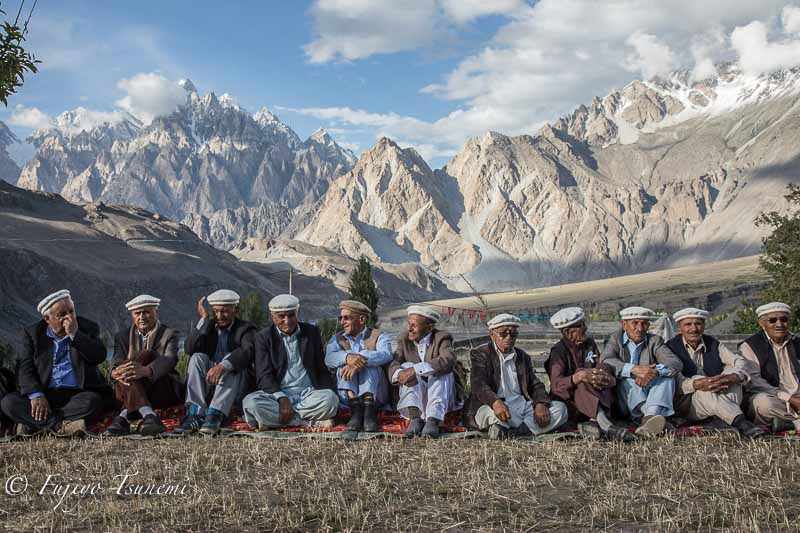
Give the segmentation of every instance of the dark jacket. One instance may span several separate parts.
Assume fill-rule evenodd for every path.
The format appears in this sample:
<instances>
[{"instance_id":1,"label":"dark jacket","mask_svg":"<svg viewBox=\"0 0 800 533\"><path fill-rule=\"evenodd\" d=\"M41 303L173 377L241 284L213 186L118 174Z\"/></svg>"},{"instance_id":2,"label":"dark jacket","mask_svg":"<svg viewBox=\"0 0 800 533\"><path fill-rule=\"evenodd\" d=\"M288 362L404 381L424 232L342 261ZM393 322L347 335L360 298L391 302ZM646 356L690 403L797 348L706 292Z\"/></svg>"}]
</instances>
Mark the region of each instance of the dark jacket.
<instances>
[{"instance_id":1,"label":"dark jacket","mask_svg":"<svg viewBox=\"0 0 800 533\"><path fill-rule=\"evenodd\" d=\"M683 365L680 359L667 346L662 338L658 335L646 333L646 343L640 354L639 365L663 364L671 370L671 376L681 372ZM599 362L614 369L614 375L619 378L626 363L631 363L630 353L622 341L625 331L620 329L609 337Z\"/></svg>"},{"instance_id":2,"label":"dark jacket","mask_svg":"<svg viewBox=\"0 0 800 533\"><path fill-rule=\"evenodd\" d=\"M232 324L228 336L225 352L231 355L226 359L232 364L235 371L240 371L251 367L253 360L255 337L257 333L257 329L252 323L236 318ZM195 353L203 353L213 358L216 352L218 337L217 329L213 317L205 320L201 329L192 328L185 342L185 353L189 356Z\"/></svg>"},{"instance_id":3,"label":"dark jacket","mask_svg":"<svg viewBox=\"0 0 800 533\"><path fill-rule=\"evenodd\" d=\"M579 370L589 368L601 368L607 371L613 381L611 388L615 385L614 369L608 365L600 364L600 352L593 338L589 337L582 344L577 347L577 353L573 354L566 342L563 338L551 348L549 357L545 364L545 368L550 378L550 393L551 397L563 400L571 400L575 393L576 386L572 380L572 376ZM590 351L595 354L594 364L586 363L586 358Z\"/></svg>"},{"instance_id":4,"label":"dark jacket","mask_svg":"<svg viewBox=\"0 0 800 533\"><path fill-rule=\"evenodd\" d=\"M470 356L471 363L470 376L471 389L470 394L468 420L474 423L474 417L480 407L484 405L491 407L498 398L497 394L501 381L500 356L491 341L485 345L471 351ZM542 403L549 406L550 400L544 384L536 377L530 356L519 348L515 348L516 355L514 360L518 382L523 396L534 404Z\"/></svg>"},{"instance_id":5,"label":"dark jacket","mask_svg":"<svg viewBox=\"0 0 800 533\"><path fill-rule=\"evenodd\" d=\"M37 392L44 392L49 387L52 371L54 342L47 334L47 324L43 319L23 329L23 348L17 359L16 372L18 386L20 393L27 395ZM70 359L79 387L84 390L100 390L108 388L108 383L97 367L106 360L106 349L99 337L99 325L85 318L77 317L78 329L71 344Z\"/></svg>"},{"instance_id":6,"label":"dark jacket","mask_svg":"<svg viewBox=\"0 0 800 533\"><path fill-rule=\"evenodd\" d=\"M153 340L153 348L158 354L148 366L152 369L153 375L149 381L154 382L164 377L169 376L178 381L182 381L176 369L178 357L179 332L163 324L160 324ZM130 328L118 332L115 337L114 351L111 368L113 369L127 360L130 343Z\"/></svg>"},{"instance_id":7,"label":"dark jacket","mask_svg":"<svg viewBox=\"0 0 800 533\"><path fill-rule=\"evenodd\" d=\"M256 333L255 340L254 359L257 384L258 389L268 393L278 392L288 369L288 353L278 330L273 324ZM325 354L322 344L320 331L315 325L298 322L299 334L298 345L303 365L306 370L314 388L336 390L335 381L325 364L324 358Z\"/></svg>"}]
</instances>

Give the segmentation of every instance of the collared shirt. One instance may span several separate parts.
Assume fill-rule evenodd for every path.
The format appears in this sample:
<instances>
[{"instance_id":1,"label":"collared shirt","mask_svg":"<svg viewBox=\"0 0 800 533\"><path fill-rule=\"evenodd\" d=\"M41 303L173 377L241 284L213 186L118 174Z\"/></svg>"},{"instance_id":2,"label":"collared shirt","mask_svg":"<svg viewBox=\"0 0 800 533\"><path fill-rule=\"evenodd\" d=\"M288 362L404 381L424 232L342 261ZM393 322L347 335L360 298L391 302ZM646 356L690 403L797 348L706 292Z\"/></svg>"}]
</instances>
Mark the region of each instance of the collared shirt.
<instances>
[{"instance_id":1,"label":"collared shirt","mask_svg":"<svg viewBox=\"0 0 800 533\"><path fill-rule=\"evenodd\" d=\"M789 398L798 392L797 379L793 366L789 360L788 345L789 341L794 338L794 334L790 334L786 342L778 345L767 336L769 341L773 348L778 366L780 379L778 387L774 387L761 375L759 358L747 343L743 343L740 348L742 356L750 363L751 367L750 379L751 383L751 392L756 393L763 392L777 395L779 399L787 403L787 409Z\"/></svg>"},{"instance_id":2,"label":"collared shirt","mask_svg":"<svg viewBox=\"0 0 800 533\"><path fill-rule=\"evenodd\" d=\"M623 377L630 378L632 368L640 364L640 360L641 354L650 339L647 334L642 342L637 344L624 332L622 338L622 344L628 351L630 355L630 362L624 364L623 369L620 375ZM672 371L667 367L659 362L655 367L661 377L668 377L672 375Z\"/></svg>"},{"instance_id":3,"label":"collared shirt","mask_svg":"<svg viewBox=\"0 0 800 533\"><path fill-rule=\"evenodd\" d=\"M507 354L503 354L495 343L494 347L500 361L501 378L499 388L497 392L497 396L504 399L506 402L513 401L516 397L521 396L521 391L516 370L515 359L516 354L514 350Z\"/></svg>"},{"instance_id":4,"label":"collared shirt","mask_svg":"<svg viewBox=\"0 0 800 533\"><path fill-rule=\"evenodd\" d=\"M426 377L433 374L434 370L430 363L426 361L426 353L432 341L433 332L429 332L425 337L414 343L417 349L419 357L421 362L414 364L415 373L419 376Z\"/></svg>"},{"instance_id":5,"label":"collared shirt","mask_svg":"<svg viewBox=\"0 0 800 533\"><path fill-rule=\"evenodd\" d=\"M69 336L58 338L49 326L47 330L47 335L52 339L54 344L53 349L52 371L49 388L78 388L78 382L72 364L70 356L72 340Z\"/></svg>"},{"instance_id":6,"label":"collared shirt","mask_svg":"<svg viewBox=\"0 0 800 533\"><path fill-rule=\"evenodd\" d=\"M303 364L301 355L299 349L299 326L293 334L287 335L278 330L279 334L287 352L288 358L288 362L287 371L281 383L281 391L273 395L278 398L288 395L296 395L313 386L310 378Z\"/></svg>"},{"instance_id":7,"label":"collared shirt","mask_svg":"<svg viewBox=\"0 0 800 533\"><path fill-rule=\"evenodd\" d=\"M348 354L358 354L366 358L368 367L379 367L391 362L393 356L392 341L391 337L388 333L382 332L378 337L374 351L368 350L364 347L366 328L355 336L342 335L350 344L350 350L343 350L339 344L335 334L331 337L326 346L326 353L325 362L328 367L332 369L336 369L346 365L346 359Z\"/></svg>"}]
</instances>

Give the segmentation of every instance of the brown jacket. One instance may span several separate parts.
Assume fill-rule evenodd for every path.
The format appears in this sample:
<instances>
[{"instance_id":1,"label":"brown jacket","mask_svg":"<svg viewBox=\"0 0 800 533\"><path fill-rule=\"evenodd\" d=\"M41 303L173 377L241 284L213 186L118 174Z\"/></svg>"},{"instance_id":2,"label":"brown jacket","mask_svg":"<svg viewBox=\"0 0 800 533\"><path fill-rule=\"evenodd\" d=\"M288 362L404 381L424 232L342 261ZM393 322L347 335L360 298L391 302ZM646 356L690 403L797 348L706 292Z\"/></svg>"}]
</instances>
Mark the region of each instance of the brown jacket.
<instances>
[{"instance_id":1,"label":"brown jacket","mask_svg":"<svg viewBox=\"0 0 800 533\"><path fill-rule=\"evenodd\" d=\"M450 333L434 328L431 333L432 338L425 355L425 361L430 364L434 371L434 376L440 376L453 372L457 361L456 355L451 348L453 339ZM399 337L393 359L388 369L388 376L390 383L395 372L400 369L402 364L407 362L416 364L421 362L415 343L409 340L406 332Z\"/></svg>"},{"instance_id":2,"label":"brown jacket","mask_svg":"<svg viewBox=\"0 0 800 533\"><path fill-rule=\"evenodd\" d=\"M160 324L154 336L152 349L158 354L148 366L152 369L153 375L150 381L155 382L162 378L169 376L176 381L183 382L177 370L179 334L176 330ZM115 337L114 352L111 364L112 370L128 360L130 344L130 327L118 332Z\"/></svg>"},{"instance_id":3,"label":"brown jacket","mask_svg":"<svg viewBox=\"0 0 800 533\"><path fill-rule=\"evenodd\" d=\"M498 398L497 393L500 386L501 377L500 356L495 348L493 343L489 343L473 350L470 354L471 365L470 374L471 389L468 420L474 422L474 417L480 407L484 405L491 407ZM542 403L549 406L550 400L545 386L535 375L530 356L519 348L515 348L516 355L514 360L516 368L518 382L523 396L534 404Z\"/></svg>"}]
</instances>

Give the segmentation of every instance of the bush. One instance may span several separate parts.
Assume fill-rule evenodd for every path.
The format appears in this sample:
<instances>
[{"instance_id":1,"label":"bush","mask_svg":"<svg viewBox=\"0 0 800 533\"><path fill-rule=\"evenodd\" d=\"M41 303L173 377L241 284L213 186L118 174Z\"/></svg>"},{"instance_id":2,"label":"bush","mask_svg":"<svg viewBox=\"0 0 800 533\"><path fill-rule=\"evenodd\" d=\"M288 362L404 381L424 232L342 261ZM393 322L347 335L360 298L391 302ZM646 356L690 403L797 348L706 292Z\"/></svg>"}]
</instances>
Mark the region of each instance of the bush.
<instances>
[{"instance_id":1,"label":"bush","mask_svg":"<svg viewBox=\"0 0 800 533\"><path fill-rule=\"evenodd\" d=\"M267 318L266 307L259 291L251 291L240 301L240 311L239 315L241 319L253 323L260 331L267 323Z\"/></svg>"},{"instance_id":2,"label":"bush","mask_svg":"<svg viewBox=\"0 0 800 533\"><path fill-rule=\"evenodd\" d=\"M758 319L755 310L755 306L747 302L742 302L743 307L736 311L733 328L735 333L740 334L753 334L759 332L761 328L758 324Z\"/></svg>"},{"instance_id":3,"label":"bush","mask_svg":"<svg viewBox=\"0 0 800 533\"><path fill-rule=\"evenodd\" d=\"M320 330L323 343L323 346L327 346L327 344L332 336L337 332L341 330L340 324L337 320L333 319L321 319L316 323Z\"/></svg>"}]
</instances>

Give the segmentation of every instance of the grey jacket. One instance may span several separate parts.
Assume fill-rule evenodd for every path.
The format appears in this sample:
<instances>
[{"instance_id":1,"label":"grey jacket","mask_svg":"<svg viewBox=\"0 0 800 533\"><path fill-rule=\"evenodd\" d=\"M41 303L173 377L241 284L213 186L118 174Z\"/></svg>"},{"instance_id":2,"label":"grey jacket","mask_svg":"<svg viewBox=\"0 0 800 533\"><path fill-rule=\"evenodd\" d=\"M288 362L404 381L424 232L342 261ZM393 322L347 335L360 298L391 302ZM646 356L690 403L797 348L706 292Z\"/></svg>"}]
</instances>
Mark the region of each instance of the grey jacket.
<instances>
[{"instance_id":1,"label":"grey jacket","mask_svg":"<svg viewBox=\"0 0 800 533\"><path fill-rule=\"evenodd\" d=\"M640 355L639 365L648 365L660 363L672 370L671 375L679 373L683 367L681 360L667 347L663 339L659 336L648 333L646 343ZM608 365L613 368L616 376L621 376L625 364L631 362L631 357L629 352L622 342L624 331L620 330L611 335L606 344L600 359L600 363Z\"/></svg>"}]
</instances>

